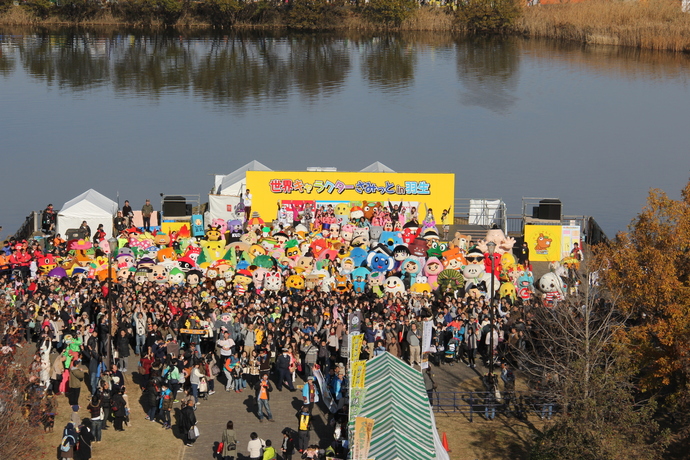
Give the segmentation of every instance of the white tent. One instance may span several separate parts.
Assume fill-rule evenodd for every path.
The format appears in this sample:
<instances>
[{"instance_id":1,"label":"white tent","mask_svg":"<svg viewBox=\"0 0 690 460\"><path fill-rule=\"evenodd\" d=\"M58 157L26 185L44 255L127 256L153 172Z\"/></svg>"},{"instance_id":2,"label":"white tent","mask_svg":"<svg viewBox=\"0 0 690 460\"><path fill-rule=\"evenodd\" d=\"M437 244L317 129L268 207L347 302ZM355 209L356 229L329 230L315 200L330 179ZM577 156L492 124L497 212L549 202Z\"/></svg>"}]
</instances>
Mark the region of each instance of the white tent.
<instances>
[{"instance_id":1,"label":"white tent","mask_svg":"<svg viewBox=\"0 0 690 460\"><path fill-rule=\"evenodd\" d=\"M495 223L499 227L503 228L501 220L501 210L505 207L504 203L500 200L470 199L469 220L468 224L475 225L489 226Z\"/></svg>"},{"instance_id":2,"label":"white tent","mask_svg":"<svg viewBox=\"0 0 690 460\"><path fill-rule=\"evenodd\" d=\"M113 219L117 212L118 208L118 204L91 188L85 192L65 203L58 213L57 220L57 232L63 235L70 229L75 229L79 227L83 221L86 221L91 229L93 236L99 224L103 224L106 235L111 236L113 225Z\"/></svg>"},{"instance_id":3,"label":"white tent","mask_svg":"<svg viewBox=\"0 0 690 460\"><path fill-rule=\"evenodd\" d=\"M395 171L380 162L376 161L370 165L365 168L360 171L362 172L378 172L395 173Z\"/></svg>"},{"instance_id":4,"label":"white tent","mask_svg":"<svg viewBox=\"0 0 690 460\"><path fill-rule=\"evenodd\" d=\"M246 172L249 171L273 171L272 170L256 160L254 160L247 164L227 175L215 175L215 181L214 188L211 194L231 196L239 196L242 191L246 188Z\"/></svg>"}]
</instances>

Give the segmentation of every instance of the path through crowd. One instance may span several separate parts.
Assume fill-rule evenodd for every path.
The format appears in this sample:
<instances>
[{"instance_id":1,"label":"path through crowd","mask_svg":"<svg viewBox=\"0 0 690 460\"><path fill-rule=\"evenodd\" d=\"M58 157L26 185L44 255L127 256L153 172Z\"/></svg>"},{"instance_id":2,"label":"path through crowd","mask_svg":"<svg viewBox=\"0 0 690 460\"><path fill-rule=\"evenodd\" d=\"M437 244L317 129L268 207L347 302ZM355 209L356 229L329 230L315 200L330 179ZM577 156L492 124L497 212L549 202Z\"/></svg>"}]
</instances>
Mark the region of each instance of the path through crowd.
<instances>
[{"instance_id":1,"label":"path through crowd","mask_svg":"<svg viewBox=\"0 0 690 460\"><path fill-rule=\"evenodd\" d=\"M255 392L248 387L240 393L224 391L223 386L216 383L216 393L209 396L207 400L200 400L196 413L200 435L193 447L185 447L179 439L182 446L180 460L207 460L212 457L214 450L221 438L224 429L228 421L232 419L238 442L238 459L247 458L247 444L250 439L250 433L255 432L264 440L270 439L275 449L279 454L283 436L281 432L286 426L296 431L298 423L297 414L302 405L302 392L303 381L298 377L295 383L296 391L291 392L285 388L281 391L277 390L273 381L274 390L270 396L270 406L275 422L270 422L264 419L263 423L258 419ZM327 428L328 414L324 414L321 408L314 407L312 419L313 430L310 436L310 443L325 446L333 432ZM300 458L297 454L292 458Z\"/></svg>"}]
</instances>

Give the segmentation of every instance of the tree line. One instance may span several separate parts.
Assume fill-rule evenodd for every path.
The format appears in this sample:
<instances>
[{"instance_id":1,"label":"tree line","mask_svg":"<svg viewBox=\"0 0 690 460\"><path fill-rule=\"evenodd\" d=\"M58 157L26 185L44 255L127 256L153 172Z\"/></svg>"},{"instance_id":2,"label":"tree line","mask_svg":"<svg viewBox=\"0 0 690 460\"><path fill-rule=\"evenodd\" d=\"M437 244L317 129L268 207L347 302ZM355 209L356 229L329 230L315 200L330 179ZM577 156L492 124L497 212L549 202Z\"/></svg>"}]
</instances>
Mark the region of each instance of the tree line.
<instances>
[{"instance_id":1,"label":"tree line","mask_svg":"<svg viewBox=\"0 0 690 460\"><path fill-rule=\"evenodd\" d=\"M209 25L215 27L249 26L280 27L297 30L372 29L395 29L421 12L433 12L432 18L417 17L413 29L422 30L460 30L483 33L506 33L521 14L522 4L519 0L468 0L447 2L443 0L379 0L361 1L339 0L289 0L284 2L269 0L250 1L236 0L205 0L201 1L175 0L121 0L114 2L102 2L95 0L23 0L18 6L33 15L37 20L54 19L75 23L107 21L135 25L157 25L164 26L187 25ZM0 0L0 13L8 11L18 0Z\"/></svg>"}]
</instances>

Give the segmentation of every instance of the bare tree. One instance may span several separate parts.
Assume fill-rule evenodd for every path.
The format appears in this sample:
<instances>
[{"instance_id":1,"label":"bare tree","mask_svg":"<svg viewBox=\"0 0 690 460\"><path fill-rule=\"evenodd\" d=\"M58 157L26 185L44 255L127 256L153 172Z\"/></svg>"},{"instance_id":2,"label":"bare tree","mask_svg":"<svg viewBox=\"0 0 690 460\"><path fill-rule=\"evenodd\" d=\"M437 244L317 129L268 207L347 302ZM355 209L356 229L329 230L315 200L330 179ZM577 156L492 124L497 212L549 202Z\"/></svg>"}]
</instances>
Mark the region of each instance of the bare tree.
<instances>
[{"instance_id":1,"label":"bare tree","mask_svg":"<svg viewBox=\"0 0 690 460\"><path fill-rule=\"evenodd\" d=\"M567 298L551 308L537 307L530 312L532 327L529 331L528 345L521 353L521 359L538 395L538 405L556 406L561 413L534 444L533 458L544 459L652 459L661 458L666 437L661 433L652 417L656 406L653 401L641 400L634 384L634 377L628 351L618 339L620 332L626 328L628 318L617 309L615 299L603 297L602 293L584 283L579 295Z\"/></svg>"},{"instance_id":2,"label":"bare tree","mask_svg":"<svg viewBox=\"0 0 690 460\"><path fill-rule=\"evenodd\" d=\"M4 346L0 352L0 434L0 450L2 458L13 459L34 459L42 456L38 443L40 431L38 427L40 415L41 392L33 391L38 388L30 379L27 365L19 362L15 358L12 347ZM9 328L8 323L10 307L5 305L5 295L0 295L0 332L3 336Z\"/></svg>"}]
</instances>

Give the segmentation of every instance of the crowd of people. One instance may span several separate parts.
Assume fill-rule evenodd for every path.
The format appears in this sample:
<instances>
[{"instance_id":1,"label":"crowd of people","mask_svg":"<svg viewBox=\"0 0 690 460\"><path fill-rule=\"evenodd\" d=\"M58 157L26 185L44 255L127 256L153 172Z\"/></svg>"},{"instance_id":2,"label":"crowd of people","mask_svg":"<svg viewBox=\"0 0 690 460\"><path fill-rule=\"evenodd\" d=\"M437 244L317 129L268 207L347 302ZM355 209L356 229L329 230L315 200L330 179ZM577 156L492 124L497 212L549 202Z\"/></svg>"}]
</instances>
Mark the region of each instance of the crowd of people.
<instances>
[{"instance_id":1,"label":"crowd of people","mask_svg":"<svg viewBox=\"0 0 690 460\"><path fill-rule=\"evenodd\" d=\"M336 456L346 455L348 369L350 318L354 315L362 319L363 342L360 359L369 359L386 351L414 366L422 365L422 326L425 319L434 321L431 362L464 363L474 369L479 356L485 364L499 356L514 360L530 328L530 309L540 303L534 295L502 297L494 308L494 328L490 324L490 308L486 283L445 284L427 281L430 290L415 291L408 281L403 289L387 290L377 283L354 289L352 276L344 289L322 283L295 285L286 282L292 276L306 277L305 269L341 275L352 257L317 258L315 247L306 245L291 263L280 257L272 258L263 273L279 273L284 281L273 289L252 275L257 271L255 247L268 240L273 250L281 243L285 252L307 240L300 229L280 227L268 232L244 224L235 245L224 246L224 256L202 266L200 258L193 258L181 282L155 278L148 276L120 276L113 282L93 271L77 270L70 276L49 276L54 265L42 266L48 253L56 260L71 260L77 251L54 233L54 225L44 220L47 245L35 241L5 240L0 281L6 317L2 339L3 354L12 354L17 347L36 346L36 353L29 369L37 397L33 408L47 429L54 418L56 397L63 393L76 414L89 414L83 421L77 415L64 430L63 442L69 446L62 458L90 458L91 444L101 442L102 430L126 431L132 411L125 386L126 373L137 373L133 382L142 388L145 419L172 429L174 405L180 403L179 432L188 447L195 443L196 407L216 392L216 380L226 392L254 392L258 420L274 421L269 401L274 390L294 391L298 375L305 381L295 430L286 429L278 450L253 435L246 450L253 459L271 450L290 460L294 448L302 458L321 458L326 447ZM133 250L132 235L149 235L146 228L131 231L130 209L120 211L114 222L115 234L124 241L114 258L123 254L132 259L128 272L139 272L150 252ZM331 416L335 434L328 440L310 441L312 407L327 393L337 409ZM174 268L184 268L191 247L204 247L201 240L173 241L169 238L157 248L175 248ZM465 259L456 272L488 255L470 240L448 257ZM232 422L228 422L219 455L229 458L238 454ZM422 265L440 262L437 237L426 239L429 255L416 259ZM383 271L383 276L405 276L410 253L402 251L406 257ZM90 393L88 406L81 412L80 393L84 386ZM107 255L96 240L89 260ZM231 260L223 273L215 262ZM323 377L323 389L314 377L317 369ZM434 233L431 221L425 225L427 236ZM248 282L233 282L237 276L248 277ZM190 281L193 271L203 275ZM338 252L345 246L341 239Z\"/></svg>"}]
</instances>

